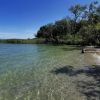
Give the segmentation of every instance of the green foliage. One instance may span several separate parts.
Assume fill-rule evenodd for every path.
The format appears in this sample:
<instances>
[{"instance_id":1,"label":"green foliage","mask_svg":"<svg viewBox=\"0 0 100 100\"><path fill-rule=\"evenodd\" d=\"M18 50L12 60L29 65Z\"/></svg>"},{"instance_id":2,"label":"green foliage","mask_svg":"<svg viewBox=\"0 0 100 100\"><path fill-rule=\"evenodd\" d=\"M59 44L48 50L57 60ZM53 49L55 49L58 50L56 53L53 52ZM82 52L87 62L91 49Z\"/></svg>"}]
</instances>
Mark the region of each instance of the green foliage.
<instances>
[{"instance_id":1,"label":"green foliage","mask_svg":"<svg viewBox=\"0 0 100 100\"><path fill-rule=\"evenodd\" d=\"M74 21L77 22L77 21L82 15L86 8L86 6L81 6L80 4L76 4L78 5L73 6L69 9L71 13L72 12L74 15Z\"/></svg>"},{"instance_id":2,"label":"green foliage","mask_svg":"<svg viewBox=\"0 0 100 100\"><path fill-rule=\"evenodd\" d=\"M96 25L96 29L99 30L100 30L100 23L97 23Z\"/></svg>"},{"instance_id":3,"label":"green foliage","mask_svg":"<svg viewBox=\"0 0 100 100\"><path fill-rule=\"evenodd\" d=\"M54 24L48 24L41 27L40 28L38 32L37 31L37 36L38 38L43 37L41 38L46 38L47 42L56 43L60 43L73 44L90 45L99 45L100 43L100 4L99 6L98 2L91 2L93 3L89 3L91 4L87 6L86 5L82 5L78 4L71 7L70 7L69 11L73 14L73 18L71 18L67 17L67 18L56 21Z\"/></svg>"}]
</instances>

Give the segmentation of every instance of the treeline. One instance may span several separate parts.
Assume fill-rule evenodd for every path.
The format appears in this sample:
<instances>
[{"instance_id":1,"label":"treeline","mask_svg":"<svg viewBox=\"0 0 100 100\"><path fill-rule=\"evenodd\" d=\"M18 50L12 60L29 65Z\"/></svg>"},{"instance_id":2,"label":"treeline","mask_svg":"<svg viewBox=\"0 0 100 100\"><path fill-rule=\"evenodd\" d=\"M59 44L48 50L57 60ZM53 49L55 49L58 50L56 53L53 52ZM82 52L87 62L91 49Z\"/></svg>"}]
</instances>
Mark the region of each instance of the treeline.
<instances>
[{"instance_id":1,"label":"treeline","mask_svg":"<svg viewBox=\"0 0 100 100\"><path fill-rule=\"evenodd\" d=\"M35 38L33 39L2 39L1 38L0 43L6 43L19 44L39 44L43 43L44 39L40 38L39 39Z\"/></svg>"},{"instance_id":2,"label":"treeline","mask_svg":"<svg viewBox=\"0 0 100 100\"><path fill-rule=\"evenodd\" d=\"M100 6L98 2L96 1L97 2L93 2L88 5L82 5L78 4L71 7L70 7L69 11L74 15L71 17L67 17L63 19L57 21L53 23L48 24L40 27L40 28L37 33L36 37L39 38L45 38L45 42L48 43L54 43L58 44L60 43L71 44L88 45L100 45Z\"/></svg>"}]
</instances>

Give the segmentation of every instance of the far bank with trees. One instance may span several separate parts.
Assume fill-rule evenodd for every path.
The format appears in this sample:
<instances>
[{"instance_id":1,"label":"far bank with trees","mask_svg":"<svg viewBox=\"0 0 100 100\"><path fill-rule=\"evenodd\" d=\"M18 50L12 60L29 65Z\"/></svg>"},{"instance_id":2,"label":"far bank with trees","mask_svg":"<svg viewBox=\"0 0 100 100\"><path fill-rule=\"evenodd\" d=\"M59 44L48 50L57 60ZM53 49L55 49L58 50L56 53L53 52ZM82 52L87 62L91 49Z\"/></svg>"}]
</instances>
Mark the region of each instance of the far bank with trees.
<instances>
[{"instance_id":1,"label":"far bank with trees","mask_svg":"<svg viewBox=\"0 0 100 100\"><path fill-rule=\"evenodd\" d=\"M80 45L99 45L100 47L100 6L98 2L96 1L88 5L82 5L78 4L71 7L70 7L69 11L73 14L73 17L72 18L68 17L57 21L53 23L48 24L43 26L41 26L36 35L37 38L43 38L45 39L45 43L63 44Z\"/></svg>"}]
</instances>

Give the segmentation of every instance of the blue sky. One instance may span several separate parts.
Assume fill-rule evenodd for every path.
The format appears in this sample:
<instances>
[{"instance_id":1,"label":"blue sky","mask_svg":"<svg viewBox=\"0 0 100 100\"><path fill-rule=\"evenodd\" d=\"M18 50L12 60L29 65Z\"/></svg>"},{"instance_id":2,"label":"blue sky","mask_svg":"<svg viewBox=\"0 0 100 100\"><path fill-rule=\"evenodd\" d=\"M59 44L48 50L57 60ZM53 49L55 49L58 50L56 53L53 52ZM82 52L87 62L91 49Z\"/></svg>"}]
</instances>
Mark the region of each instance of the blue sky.
<instances>
[{"instance_id":1,"label":"blue sky","mask_svg":"<svg viewBox=\"0 0 100 100\"><path fill-rule=\"evenodd\" d=\"M36 33L40 26L50 23L67 16L69 13L68 9L71 8L69 7L78 3L81 4L87 4L95 0L0 0L0 39L2 38L6 39L7 38L33 38L35 33Z\"/></svg>"}]
</instances>

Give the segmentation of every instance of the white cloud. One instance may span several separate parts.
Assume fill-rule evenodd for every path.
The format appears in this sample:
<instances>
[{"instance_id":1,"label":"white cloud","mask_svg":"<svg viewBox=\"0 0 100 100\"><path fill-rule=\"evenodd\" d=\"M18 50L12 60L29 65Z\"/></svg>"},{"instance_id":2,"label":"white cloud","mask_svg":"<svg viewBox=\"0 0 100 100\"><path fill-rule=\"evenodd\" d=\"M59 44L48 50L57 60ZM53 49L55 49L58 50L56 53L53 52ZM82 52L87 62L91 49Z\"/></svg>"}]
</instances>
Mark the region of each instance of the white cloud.
<instances>
[{"instance_id":1,"label":"white cloud","mask_svg":"<svg viewBox=\"0 0 100 100\"><path fill-rule=\"evenodd\" d=\"M21 39L34 38L34 33L30 32L31 33L26 32L28 33L4 33L0 32L0 39L13 39L11 38L16 39L14 38L19 39Z\"/></svg>"}]
</instances>

